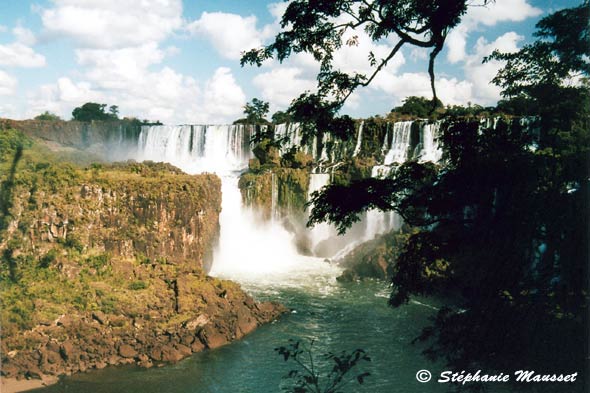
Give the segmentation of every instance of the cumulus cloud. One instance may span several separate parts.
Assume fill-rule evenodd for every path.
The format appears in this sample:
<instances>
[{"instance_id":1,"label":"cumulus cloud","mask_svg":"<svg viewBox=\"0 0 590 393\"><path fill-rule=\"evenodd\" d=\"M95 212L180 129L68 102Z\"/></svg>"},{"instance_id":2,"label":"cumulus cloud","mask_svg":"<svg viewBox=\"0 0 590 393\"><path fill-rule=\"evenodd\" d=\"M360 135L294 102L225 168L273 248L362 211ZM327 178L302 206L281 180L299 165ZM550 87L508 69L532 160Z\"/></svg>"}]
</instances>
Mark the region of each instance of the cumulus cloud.
<instances>
[{"instance_id":1,"label":"cumulus cloud","mask_svg":"<svg viewBox=\"0 0 590 393\"><path fill-rule=\"evenodd\" d=\"M11 95L13 94L15 90L17 85L17 81L16 78L1 70L0 71L0 95Z\"/></svg>"},{"instance_id":2,"label":"cumulus cloud","mask_svg":"<svg viewBox=\"0 0 590 393\"><path fill-rule=\"evenodd\" d=\"M150 42L158 42L162 40L174 31L182 26L182 0L87 0L83 1L75 0L52 0L53 7L40 10L43 25L47 34L53 37L65 37L73 40L83 47L109 49L141 45Z\"/></svg>"},{"instance_id":3,"label":"cumulus cloud","mask_svg":"<svg viewBox=\"0 0 590 393\"><path fill-rule=\"evenodd\" d=\"M507 32L492 42L489 42L482 37L479 38L474 48L473 54L467 54L464 69L465 78L472 84L474 94L473 101L485 104L492 104L500 98L500 88L490 82L492 80L503 65L503 63L495 60L482 64L482 59L492 53L496 48L502 52L514 52L518 50L518 43L525 38L513 32Z\"/></svg>"},{"instance_id":4,"label":"cumulus cloud","mask_svg":"<svg viewBox=\"0 0 590 393\"><path fill-rule=\"evenodd\" d=\"M31 46L35 45L37 41L34 33L30 30L19 25L17 25L12 31L15 37L17 42L27 46Z\"/></svg>"},{"instance_id":5,"label":"cumulus cloud","mask_svg":"<svg viewBox=\"0 0 590 393\"><path fill-rule=\"evenodd\" d=\"M84 67L88 67L86 77L106 89L125 89L136 83L141 83L145 78L149 66L161 63L165 56L165 52L159 48L154 42L140 46L127 48L109 50L103 49L82 49L76 50L77 63Z\"/></svg>"},{"instance_id":6,"label":"cumulus cloud","mask_svg":"<svg viewBox=\"0 0 590 393\"><path fill-rule=\"evenodd\" d=\"M19 42L15 42L7 45L0 45L0 65L5 66L31 68L46 66L46 60L44 56L35 52L32 48Z\"/></svg>"},{"instance_id":7,"label":"cumulus cloud","mask_svg":"<svg viewBox=\"0 0 590 393\"><path fill-rule=\"evenodd\" d=\"M199 80L176 71L164 61L169 57L179 54L180 49L174 46L165 46L165 40L183 27L181 0L52 0L52 6L36 10L41 16L45 38L70 39L75 46L75 58L79 67L75 74L59 78L56 82L43 85L28 96L31 115L47 109L68 118L73 108L89 101L101 102L119 105L122 116L129 115L170 123L193 122L229 122L239 116L245 103L245 95L228 68L219 67L211 77ZM246 20L246 28L252 22Z\"/></svg>"},{"instance_id":8,"label":"cumulus cloud","mask_svg":"<svg viewBox=\"0 0 590 393\"><path fill-rule=\"evenodd\" d=\"M385 73L376 78L372 88L380 90L388 95L394 104L400 104L407 96L416 96L431 97L432 93L430 83L430 76L425 72L408 72L397 75ZM441 77L436 80L437 94L443 103L448 104L456 104L465 103L472 99L472 92L473 88L471 83L467 81L462 81L455 78Z\"/></svg>"},{"instance_id":9,"label":"cumulus cloud","mask_svg":"<svg viewBox=\"0 0 590 393\"><path fill-rule=\"evenodd\" d=\"M43 85L29 97L29 116L48 110L69 118L73 108L89 101L101 102L119 105L122 115L127 114L149 119L162 121L169 124L202 122L211 123L228 123L239 117L246 101L244 93L229 70L222 67L217 69L211 78L200 85L194 78L179 73L167 66L156 72L143 71L139 78L120 80L123 85L118 88L107 88L94 80L76 81L66 77L59 78L56 83Z\"/></svg>"},{"instance_id":10,"label":"cumulus cloud","mask_svg":"<svg viewBox=\"0 0 590 393\"><path fill-rule=\"evenodd\" d=\"M287 107L293 99L304 91L309 90L314 90L316 85L313 79L303 77L303 69L295 67L278 67L258 75L253 79L253 83L260 91L263 99L270 102L274 106L271 110L276 110L276 107L283 108Z\"/></svg>"},{"instance_id":11,"label":"cumulus cloud","mask_svg":"<svg viewBox=\"0 0 590 393\"><path fill-rule=\"evenodd\" d=\"M497 0L484 5L481 2L472 4L468 9L467 13L463 18L461 24L451 31L446 40L446 45L448 49L447 58L452 64L463 60L467 57L466 50L466 44L468 35L482 26L493 26L501 22L519 22L531 17L539 16L543 11L529 4L528 0Z\"/></svg>"},{"instance_id":12,"label":"cumulus cloud","mask_svg":"<svg viewBox=\"0 0 590 393\"><path fill-rule=\"evenodd\" d=\"M246 102L246 97L240 86L236 82L229 68L223 67L219 67L215 72L213 76L207 81L200 105L203 109L199 113L202 122L206 122L217 121L226 122L234 120L242 114L242 108Z\"/></svg>"},{"instance_id":13,"label":"cumulus cloud","mask_svg":"<svg viewBox=\"0 0 590 393\"><path fill-rule=\"evenodd\" d=\"M213 46L220 55L229 59L239 59L241 52L257 47L261 46L265 40L269 38L273 35L273 31L272 26L268 25L259 30L256 25L258 20L254 15L245 17L235 14L219 12L208 13L204 12L199 19L194 21L187 26L187 30L195 36L204 38L210 41Z\"/></svg>"}]
</instances>

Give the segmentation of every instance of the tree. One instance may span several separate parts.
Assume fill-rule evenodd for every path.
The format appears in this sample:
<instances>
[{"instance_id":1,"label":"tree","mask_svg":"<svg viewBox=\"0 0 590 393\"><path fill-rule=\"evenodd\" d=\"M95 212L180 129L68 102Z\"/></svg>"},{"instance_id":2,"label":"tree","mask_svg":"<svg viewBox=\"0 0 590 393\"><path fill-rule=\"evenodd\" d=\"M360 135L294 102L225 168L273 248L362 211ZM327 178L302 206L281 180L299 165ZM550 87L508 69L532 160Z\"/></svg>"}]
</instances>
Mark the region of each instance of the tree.
<instances>
[{"instance_id":1,"label":"tree","mask_svg":"<svg viewBox=\"0 0 590 393\"><path fill-rule=\"evenodd\" d=\"M58 121L62 119L59 116L48 111L46 111L41 114L36 116L35 119L35 120L54 121Z\"/></svg>"},{"instance_id":2,"label":"tree","mask_svg":"<svg viewBox=\"0 0 590 393\"><path fill-rule=\"evenodd\" d=\"M118 106L114 105L111 105L109 108L109 113L110 117L114 119L118 119L119 110Z\"/></svg>"},{"instance_id":3,"label":"tree","mask_svg":"<svg viewBox=\"0 0 590 393\"><path fill-rule=\"evenodd\" d=\"M435 59L442 49L448 32L459 23L467 8L468 0L431 0L371 1L349 0L329 1L297 0L290 2L281 20L282 31L275 37L275 41L266 47L253 49L244 53L240 64L254 64L261 66L262 62L275 56L281 62L294 53L308 52L320 63L317 93L305 92L293 101L287 112L301 123L304 140L314 134L336 129L342 134L354 134L353 122L345 118L337 118L337 113L351 94L359 87L368 86L379 72L397 55L404 46L413 46L430 50L428 70L433 94L433 109L437 101L434 74ZM335 68L333 63L334 53L345 45L358 46L358 35L353 35L362 28L375 43L394 42L385 58L377 58L373 52L366 53L372 69L371 74L347 73ZM482 0L485 5L489 0Z\"/></svg>"},{"instance_id":4,"label":"tree","mask_svg":"<svg viewBox=\"0 0 590 393\"><path fill-rule=\"evenodd\" d=\"M110 113L105 112L106 104L102 104L89 102L84 104L80 107L75 108L72 113L73 119L79 121L87 122L95 120L118 120L118 107L114 105L110 107Z\"/></svg>"},{"instance_id":5,"label":"tree","mask_svg":"<svg viewBox=\"0 0 590 393\"><path fill-rule=\"evenodd\" d=\"M390 179L365 179L347 186L335 185L314 196L310 222L332 221L342 233L368 209L395 210L417 230L409 239L395 262L390 303L397 308L414 295L449 294L454 300L440 309L432 325L424 330L420 338L431 343L425 354L433 358L442 357L459 370L484 365L499 370L519 368L548 368L547 359L551 359L552 372L566 372L583 364L585 347L581 343L588 331L588 317L585 311L588 304L588 222L590 135L590 93L585 80L589 73L587 60L590 55L589 4L556 12L537 24L539 41L511 54L494 53L493 57L508 62L493 81L501 86L506 97L524 97L532 104L537 115L541 115L539 135L520 123L500 121L495 129L484 129L478 121L448 122L443 128L444 169L432 163L409 162L401 166ZM569 83L571 75L578 75L582 82L576 86ZM583 382L576 385L582 391Z\"/></svg>"},{"instance_id":6,"label":"tree","mask_svg":"<svg viewBox=\"0 0 590 393\"><path fill-rule=\"evenodd\" d=\"M410 96L404 100L402 105L394 108L391 112L396 112L403 115L408 115L417 117L422 118L427 118L432 112L432 102L424 97ZM441 109L444 107L442 102L437 99L435 109Z\"/></svg>"},{"instance_id":7,"label":"tree","mask_svg":"<svg viewBox=\"0 0 590 393\"><path fill-rule=\"evenodd\" d=\"M279 124L288 123L292 121L292 120L291 116L287 113L283 111L277 111L272 115L271 119L274 124Z\"/></svg>"},{"instance_id":8,"label":"tree","mask_svg":"<svg viewBox=\"0 0 590 393\"><path fill-rule=\"evenodd\" d=\"M268 123L268 122L265 118L269 111L269 103L263 101L253 97L251 103L247 103L244 107L244 113L246 116L246 120L249 124L253 124Z\"/></svg>"}]
</instances>

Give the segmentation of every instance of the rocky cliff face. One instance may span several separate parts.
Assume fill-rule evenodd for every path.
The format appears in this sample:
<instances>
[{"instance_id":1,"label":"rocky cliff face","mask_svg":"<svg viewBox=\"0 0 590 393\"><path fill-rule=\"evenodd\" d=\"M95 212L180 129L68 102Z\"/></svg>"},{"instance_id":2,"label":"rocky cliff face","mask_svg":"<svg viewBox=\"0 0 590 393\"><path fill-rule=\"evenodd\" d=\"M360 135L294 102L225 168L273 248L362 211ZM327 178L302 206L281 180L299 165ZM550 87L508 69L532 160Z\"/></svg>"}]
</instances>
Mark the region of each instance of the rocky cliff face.
<instances>
[{"instance_id":1,"label":"rocky cliff face","mask_svg":"<svg viewBox=\"0 0 590 393\"><path fill-rule=\"evenodd\" d=\"M209 174L190 176L167 164L134 163L89 166L85 168L66 163L39 144L29 141L11 181L9 177L11 160L16 151L15 146L26 139L18 131L0 131L0 177L2 204L9 214L2 217L0 231L0 286L2 337L2 375L6 377L37 378L44 374L59 375L117 364L136 362L148 367L157 362L175 361L206 348L214 348L240 338L261 324L277 318L285 309L273 303L257 303L235 284L205 276L219 235L219 217L221 202L221 183L217 176Z\"/></svg>"},{"instance_id":2,"label":"rocky cliff face","mask_svg":"<svg viewBox=\"0 0 590 393\"><path fill-rule=\"evenodd\" d=\"M36 137L48 141L53 141L61 144L67 146L75 147L81 149L88 147L94 144L106 144L111 141L130 140L136 140L141 130L141 125L137 122L126 120L81 122L79 121L68 121L24 120L20 121L0 118L0 128L5 130L12 129L20 131L26 135L32 137Z\"/></svg>"},{"instance_id":3,"label":"rocky cliff face","mask_svg":"<svg viewBox=\"0 0 590 393\"><path fill-rule=\"evenodd\" d=\"M212 249L219 235L218 217L221 203L220 179L213 175L189 176L170 166L161 164L131 164L97 167L86 171L66 170L62 172L51 165L35 172L28 178L24 177L14 193L14 206L8 232L13 241L17 243L19 252L39 258L48 250L61 245L75 244L83 252L107 253L110 258L119 260L132 259L139 255L151 260L168 260L188 270L202 269L211 263Z\"/></svg>"}]
</instances>

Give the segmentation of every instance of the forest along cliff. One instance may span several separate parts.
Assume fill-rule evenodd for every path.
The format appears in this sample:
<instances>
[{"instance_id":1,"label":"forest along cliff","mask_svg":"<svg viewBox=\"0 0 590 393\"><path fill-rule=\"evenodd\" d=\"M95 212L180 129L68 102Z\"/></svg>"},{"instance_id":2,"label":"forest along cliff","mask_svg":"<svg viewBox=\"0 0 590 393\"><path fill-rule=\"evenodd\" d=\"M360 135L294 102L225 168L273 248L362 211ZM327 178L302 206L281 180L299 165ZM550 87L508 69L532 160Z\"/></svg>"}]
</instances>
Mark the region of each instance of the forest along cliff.
<instances>
[{"instance_id":1,"label":"forest along cliff","mask_svg":"<svg viewBox=\"0 0 590 393\"><path fill-rule=\"evenodd\" d=\"M57 148L15 130L3 129L0 133L0 160L2 188L0 232L2 324L2 377L41 378L47 375L60 375L120 364L137 363L148 368L158 362L174 362L206 348L215 348L248 334L259 325L276 319L286 309L275 303L257 303L234 283L206 276L219 235L219 215L221 207L221 182L215 174L187 175L171 165L150 163L96 164L86 167L63 161L73 157L72 152L61 145ZM15 162L20 146L24 147L22 157Z\"/></svg>"}]
</instances>

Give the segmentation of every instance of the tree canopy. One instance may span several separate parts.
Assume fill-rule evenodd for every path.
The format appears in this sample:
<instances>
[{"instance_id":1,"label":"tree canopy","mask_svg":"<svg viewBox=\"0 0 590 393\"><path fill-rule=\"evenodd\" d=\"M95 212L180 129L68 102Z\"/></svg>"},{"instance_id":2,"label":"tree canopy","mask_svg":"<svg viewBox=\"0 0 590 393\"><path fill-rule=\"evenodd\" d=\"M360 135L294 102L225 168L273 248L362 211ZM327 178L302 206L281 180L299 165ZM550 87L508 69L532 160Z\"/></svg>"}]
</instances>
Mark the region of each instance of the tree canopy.
<instances>
[{"instance_id":1,"label":"tree canopy","mask_svg":"<svg viewBox=\"0 0 590 393\"><path fill-rule=\"evenodd\" d=\"M253 98L251 102L246 104L244 107L244 113L247 117L245 119L247 123L252 124L268 123L266 117L269 111L269 103L261 100L257 98Z\"/></svg>"},{"instance_id":2,"label":"tree canopy","mask_svg":"<svg viewBox=\"0 0 590 393\"><path fill-rule=\"evenodd\" d=\"M55 114L48 111L46 111L41 114L34 117L35 120L54 121L62 120L59 116Z\"/></svg>"},{"instance_id":3,"label":"tree canopy","mask_svg":"<svg viewBox=\"0 0 590 393\"><path fill-rule=\"evenodd\" d=\"M448 294L454 299L438 312L432 326L425 329L421 337L432 344L426 352L431 357L442 357L455 367L470 367L481 364L498 368L546 366L550 355L554 369L566 371L583 363L585 349L580 344L588 328L586 309L588 302L588 223L590 135L590 96L587 83L590 40L588 21L589 4L556 12L541 20L538 25L537 41L510 55L496 52L491 56L508 62L493 81L502 87L504 96L526 101L529 112L541 116L536 125L529 127L526 122L499 121L496 127L486 128L477 121L450 121L442 127L443 165L410 162L403 165L388 179L366 179L346 185L333 185L314 196L310 222L331 221L343 232L368 209L395 210L415 229L394 264L393 289L390 302L394 307L403 304L413 295ZM577 75L578 85L570 83L572 75Z\"/></svg>"},{"instance_id":4,"label":"tree canopy","mask_svg":"<svg viewBox=\"0 0 590 393\"><path fill-rule=\"evenodd\" d=\"M109 112L104 111L108 104L102 104L91 102L89 102L84 104L80 107L75 108L72 113L73 120L87 122L95 120L118 120L118 114L119 108L115 105L109 106Z\"/></svg>"},{"instance_id":5,"label":"tree canopy","mask_svg":"<svg viewBox=\"0 0 590 393\"><path fill-rule=\"evenodd\" d=\"M400 114L414 116L421 118L427 118L432 112L432 101L424 97L411 96L406 98L403 102L401 106L396 107L392 109L392 112L396 112ZM444 107L442 102L437 99L435 104L436 109L441 109Z\"/></svg>"},{"instance_id":6,"label":"tree canopy","mask_svg":"<svg viewBox=\"0 0 590 393\"><path fill-rule=\"evenodd\" d=\"M241 59L241 64L255 64L259 66L266 60L275 57L282 62L294 53L308 52L320 63L320 71L317 76L317 93L305 92L292 102L288 112L295 120L303 123L303 134L339 129L341 133L352 132L352 123L346 119L337 119L337 114L348 97L359 87L368 86L379 72L407 45L430 50L428 67L433 95L433 105L437 102L434 67L436 58L442 49L448 32L459 23L469 4L468 0L428 0L375 1L355 0L321 1L296 0L290 2L281 20L282 30L270 45L245 52ZM394 43L385 58L379 58L372 52L365 53L372 70L368 75L355 72L348 73L334 67L334 53L344 46L358 46L358 35L345 39L345 33L363 31L375 42L384 43L386 39ZM486 4L489 0L483 0L481 4Z\"/></svg>"}]
</instances>

